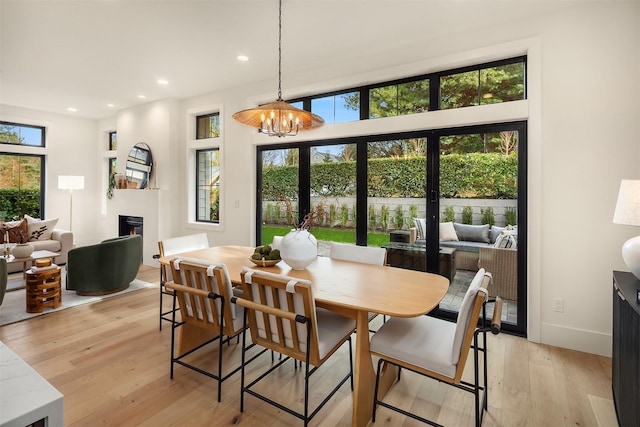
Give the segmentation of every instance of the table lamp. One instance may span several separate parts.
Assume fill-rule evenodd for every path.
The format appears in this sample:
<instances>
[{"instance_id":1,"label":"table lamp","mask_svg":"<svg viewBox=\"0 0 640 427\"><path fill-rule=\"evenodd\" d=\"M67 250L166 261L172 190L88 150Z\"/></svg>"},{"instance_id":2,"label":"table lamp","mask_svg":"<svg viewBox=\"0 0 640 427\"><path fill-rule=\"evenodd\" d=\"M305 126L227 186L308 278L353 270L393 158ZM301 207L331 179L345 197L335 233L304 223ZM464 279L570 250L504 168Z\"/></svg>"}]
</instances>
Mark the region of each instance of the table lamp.
<instances>
[{"instance_id":1,"label":"table lamp","mask_svg":"<svg viewBox=\"0 0 640 427\"><path fill-rule=\"evenodd\" d=\"M617 224L637 226L640 226L640 180L623 180L621 182L614 215L613 222ZM622 248L622 253L623 259L626 265L636 278L640 279L640 236L636 236L626 241Z\"/></svg>"},{"instance_id":2,"label":"table lamp","mask_svg":"<svg viewBox=\"0 0 640 427\"><path fill-rule=\"evenodd\" d=\"M84 189L84 176L58 176L58 189L69 190L70 198L70 214L69 231L72 231L72 194L74 190Z\"/></svg>"}]
</instances>

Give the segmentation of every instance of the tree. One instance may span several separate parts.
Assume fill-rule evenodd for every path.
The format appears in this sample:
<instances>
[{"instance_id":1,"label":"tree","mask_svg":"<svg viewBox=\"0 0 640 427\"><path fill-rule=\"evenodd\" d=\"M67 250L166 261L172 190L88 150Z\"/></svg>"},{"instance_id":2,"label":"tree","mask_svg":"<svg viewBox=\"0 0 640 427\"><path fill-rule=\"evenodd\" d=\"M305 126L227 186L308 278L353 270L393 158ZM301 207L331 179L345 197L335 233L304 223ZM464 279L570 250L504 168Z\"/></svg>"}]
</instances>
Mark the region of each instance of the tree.
<instances>
[{"instance_id":1,"label":"tree","mask_svg":"<svg viewBox=\"0 0 640 427\"><path fill-rule=\"evenodd\" d=\"M345 144L340 155L340 160L345 161L355 161L357 152L357 148L356 144Z\"/></svg>"},{"instance_id":2,"label":"tree","mask_svg":"<svg viewBox=\"0 0 640 427\"><path fill-rule=\"evenodd\" d=\"M13 144L20 144L24 141L24 137L20 136L17 126L6 125L0 124L0 141L3 142Z\"/></svg>"},{"instance_id":3,"label":"tree","mask_svg":"<svg viewBox=\"0 0 640 427\"><path fill-rule=\"evenodd\" d=\"M500 143L499 147L499 151L505 155L509 155L513 151L517 150L518 142L518 136L517 132L513 131L504 131L499 133Z\"/></svg>"}]
</instances>

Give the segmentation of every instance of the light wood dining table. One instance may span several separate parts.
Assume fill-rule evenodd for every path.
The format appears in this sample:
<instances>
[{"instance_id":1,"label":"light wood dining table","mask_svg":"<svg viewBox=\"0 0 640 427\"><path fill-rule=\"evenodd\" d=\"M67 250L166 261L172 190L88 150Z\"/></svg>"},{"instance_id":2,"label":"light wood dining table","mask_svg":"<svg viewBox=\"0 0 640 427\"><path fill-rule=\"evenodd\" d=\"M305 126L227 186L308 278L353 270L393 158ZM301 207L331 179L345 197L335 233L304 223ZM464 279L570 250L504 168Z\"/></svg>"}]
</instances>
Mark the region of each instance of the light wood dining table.
<instances>
[{"instance_id":1,"label":"light wood dining table","mask_svg":"<svg viewBox=\"0 0 640 427\"><path fill-rule=\"evenodd\" d=\"M449 285L448 279L439 275L387 266L375 265L338 260L320 256L304 270L293 270L283 260L273 267L259 268L249 260L255 248L243 246L218 246L160 258L158 262L167 265L176 258L195 258L225 264L233 284L241 284L241 272L244 267L251 268L311 281L316 305L356 320L356 341L354 361L354 380L352 426L367 426L372 414L375 374L372 358L370 354L369 312L398 317L416 317L427 313L437 306L446 293ZM388 364L381 380L379 395L383 397L395 380L397 370ZM204 340L197 333L192 336L192 341ZM188 335L182 334L180 340L185 340ZM189 345L198 344L191 341Z\"/></svg>"}]
</instances>

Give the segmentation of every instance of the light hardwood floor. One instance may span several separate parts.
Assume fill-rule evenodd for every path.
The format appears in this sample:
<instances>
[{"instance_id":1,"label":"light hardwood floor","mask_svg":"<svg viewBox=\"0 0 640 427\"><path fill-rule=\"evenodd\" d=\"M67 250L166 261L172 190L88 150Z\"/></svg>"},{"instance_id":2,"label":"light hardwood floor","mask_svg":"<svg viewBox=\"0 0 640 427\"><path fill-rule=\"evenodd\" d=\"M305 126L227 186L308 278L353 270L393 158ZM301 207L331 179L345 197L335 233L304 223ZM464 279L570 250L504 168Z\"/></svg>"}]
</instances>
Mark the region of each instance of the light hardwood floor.
<instances>
[{"instance_id":1,"label":"light hardwood floor","mask_svg":"<svg viewBox=\"0 0 640 427\"><path fill-rule=\"evenodd\" d=\"M65 426L223 426L227 425L266 426L302 425L300 421L250 396L245 396L245 412L239 410L239 373L224 382L221 404L216 401L216 383L209 378L176 365L174 380L169 379L170 329L168 322L158 331L158 286L0 327L0 339L44 377L64 395ZM522 338L501 334L489 337L489 410L484 416L483 426L617 426L611 391L611 358L531 343ZM394 386L387 399L449 426L473 425L473 395L403 371L402 381ZM351 414L351 395L347 384L340 391L314 419L310 425L327 426L349 426ZM300 391L300 372L288 364L273 382L268 383L274 395L298 407L301 397L290 390ZM347 368L347 347L345 346L315 376L311 395L333 386L333 380ZM374 426L406 426L423 425L380 407ZM209 349L192 356L198 362L213 366L217 353ZM158 270L145 266L137 278L158 284ZM239 346L231 345L225 348L224 361L239 362ZM271 362L266 356L249 366L252 373ZM468 363L465 375L471 374L472 363Z\"/></svg>"}]
</instances>

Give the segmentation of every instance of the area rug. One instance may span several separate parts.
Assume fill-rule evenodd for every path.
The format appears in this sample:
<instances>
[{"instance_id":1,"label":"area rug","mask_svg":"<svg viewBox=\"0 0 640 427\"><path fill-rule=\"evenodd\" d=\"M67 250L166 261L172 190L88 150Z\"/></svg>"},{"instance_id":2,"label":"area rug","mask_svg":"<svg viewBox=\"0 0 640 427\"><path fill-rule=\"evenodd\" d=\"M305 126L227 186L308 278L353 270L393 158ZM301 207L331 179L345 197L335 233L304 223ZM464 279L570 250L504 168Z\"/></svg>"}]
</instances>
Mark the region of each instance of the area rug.
<instances>
[{"instance_id":1,"label":"area rug","mask_svg":"<svg viewBox=\"0 0 640 427\"><path fill-rule=\"evenodd\" d=\"M4 299L0 308L0 326L17 322L38 316L55 312L79 305L97 301L114 296L153 286L155 284L135 279L126 290L106 295L96 296L83 296L77 295L75 291L69 291L64 289L64 270L62 280L62 304L58 309L45 308L42 313L26 313L26 291L24 288L24 280L18 275L11 275L7 286L8 290L5 294Z\"/></svg>"}]
</instances>

